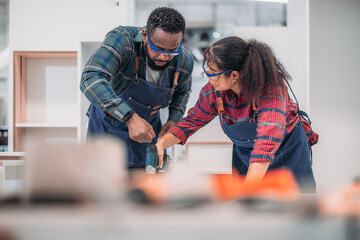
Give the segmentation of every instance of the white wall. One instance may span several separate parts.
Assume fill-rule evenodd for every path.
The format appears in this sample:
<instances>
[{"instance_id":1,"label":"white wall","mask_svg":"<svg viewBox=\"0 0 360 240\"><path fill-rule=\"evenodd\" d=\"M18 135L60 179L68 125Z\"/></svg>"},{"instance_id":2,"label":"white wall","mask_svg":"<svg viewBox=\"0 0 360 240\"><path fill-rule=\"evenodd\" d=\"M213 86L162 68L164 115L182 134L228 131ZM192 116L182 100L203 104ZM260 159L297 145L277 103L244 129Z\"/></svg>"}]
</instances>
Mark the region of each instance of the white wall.
<instances>
[{"instance_id":1,"label":"white wall","mask_svg":"<svg viewBox=\"0 0 360 240\"><path fill-rule=\"evenodd\" d=\"M288 16L287 19L288 26L287 39L288 43L287 48L287 59L284 60L285 66L287 70L292 77L290 84L298 100L300 108L310 114L309 103L309 78L308 74L309 70L308 63L308 39L309 35L307 18L308 18L308 0L289 0L287 6L287 12Z\"/></svg>"},{"instance_id":2,"label":"white wall","mask_svg":"<svg viewBox=\"0 0 360 240\"><path fill-rule=\"evenodd\" d=\"M314 167L319 191L324 191L349 184L355 176L360 176L360 162L358 151L360 144L360 128L359 124L360 110L360 97L359 93L360 85L359 77L360 57L360 0L318 0L310 2L310 64L311 114L314 130L320 134L320 141L314 148Z\"/></svg>"},{"instance_id":3,"label":"white wall","mask_svg":"<svg viewBox=\"0 0 360 240\"><path fill-rule=\"evenodd\" d=\"M127 25L127 10L128 6L127 1L119 1L120 5L116 7L111 0L12 0L10 3L9 41L11 50L78 50L79 42L81 40L103 39L106 33L113 28L119 25Z\"/></svg>"},{"instance_id":4,"label":"white wall","mask_svg":"<svg viewBox=\"0 0 360 240\"><path fill-rule=\"evenodd\" d=\"M13 78L12 51L80 51L80 41L102 41L109 30L120 25L127 25L129 8L128 1L102 0L11 0L9 7L9 43L10 53L9 80ZM9 143L13 142L13 130L12 128L13 104L10 100L8 112L9 120ZM12 81L10 80L8 99L13 99L13 88ZM9 152L13 151L13 146L9 144ZM118 6L113 3L119 2Z\"/></svg>"},{"instance_id":5,"label":"white wall","mask_svg":"<svg viewBox=\"0 0 360 240\"><path fill-rule=\"evenodd\" d=\"M309 111L308 106L308 90L307 86L308 78L307 73L308 69L307 62L307 44L308 32L306 23L307 15L307 1L301 0L289 0L287 6L287 27L238 27L234 29L235 34L245 39L254 38L267 44L271 47L277 57L287 70L294 80L289 82L294 92L302 110Z\"/></svg>"}]
</instances>

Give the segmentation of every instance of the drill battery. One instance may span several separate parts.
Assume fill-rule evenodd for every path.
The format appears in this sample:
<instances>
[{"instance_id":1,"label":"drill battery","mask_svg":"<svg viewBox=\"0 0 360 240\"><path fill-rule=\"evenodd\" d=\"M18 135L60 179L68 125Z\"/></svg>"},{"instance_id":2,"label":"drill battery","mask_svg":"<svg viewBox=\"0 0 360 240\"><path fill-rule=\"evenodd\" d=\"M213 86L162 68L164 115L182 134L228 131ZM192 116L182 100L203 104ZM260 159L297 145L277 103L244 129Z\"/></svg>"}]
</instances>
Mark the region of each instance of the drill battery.
<instances>
[{"instance_id":1,"label":"drill battery","mask_svg":"<svg viewBox=\"0 0 360 240\"><path fill-rule=\"evenodd\" d=\"M163 166L160 168L157 167L159 163L157 147L153 144L148 144L146 151L146 160L145 167L146 173L150 174L154 174L157 172L155 171L164 172L168 167L170 159L169 155L165 154L164 153L163 162Z\"/></svg>"}]
</instances>

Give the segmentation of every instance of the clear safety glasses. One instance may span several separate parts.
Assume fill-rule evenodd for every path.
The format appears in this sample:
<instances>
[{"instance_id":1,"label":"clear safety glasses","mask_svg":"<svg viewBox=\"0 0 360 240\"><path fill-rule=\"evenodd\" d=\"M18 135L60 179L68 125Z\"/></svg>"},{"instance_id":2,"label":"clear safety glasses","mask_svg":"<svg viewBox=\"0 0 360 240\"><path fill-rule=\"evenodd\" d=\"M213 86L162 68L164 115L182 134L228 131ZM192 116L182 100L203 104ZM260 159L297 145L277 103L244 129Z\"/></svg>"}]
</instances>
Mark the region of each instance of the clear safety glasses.
<instances>
[{"instance_id":1,"label":"clear safety glasses","mask_svg":"<svg viewBox=\"0 0 360 240\"><path fill-rule=\"evenodd\" d=\"M146 32L149 44L151 49L159 55L166 55L175 56L179 54L181 52L182 48L182 41L180 44L177 51L168 51L156 48L152 43L149 36L147 29Z\"/></svg>"}]
</instances>

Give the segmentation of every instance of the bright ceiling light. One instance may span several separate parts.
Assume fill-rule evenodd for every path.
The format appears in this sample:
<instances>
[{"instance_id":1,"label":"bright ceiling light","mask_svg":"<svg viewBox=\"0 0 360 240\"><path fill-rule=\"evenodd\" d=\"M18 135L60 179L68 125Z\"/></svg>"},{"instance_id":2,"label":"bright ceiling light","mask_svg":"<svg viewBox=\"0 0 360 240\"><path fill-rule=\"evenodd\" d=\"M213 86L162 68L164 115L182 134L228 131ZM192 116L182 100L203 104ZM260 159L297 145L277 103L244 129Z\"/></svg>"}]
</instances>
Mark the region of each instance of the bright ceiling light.
<instances>
[{"instance_id":1,"label":"bright ceiling light","mask_svg":"<svg viewBox=\"0 0 360 240\"><path fill-rule=\"evenodd\" d=\"M267 2L282 3L288 3L288 0L252 0L255 1Z\"/></svg>"}]
</instances>

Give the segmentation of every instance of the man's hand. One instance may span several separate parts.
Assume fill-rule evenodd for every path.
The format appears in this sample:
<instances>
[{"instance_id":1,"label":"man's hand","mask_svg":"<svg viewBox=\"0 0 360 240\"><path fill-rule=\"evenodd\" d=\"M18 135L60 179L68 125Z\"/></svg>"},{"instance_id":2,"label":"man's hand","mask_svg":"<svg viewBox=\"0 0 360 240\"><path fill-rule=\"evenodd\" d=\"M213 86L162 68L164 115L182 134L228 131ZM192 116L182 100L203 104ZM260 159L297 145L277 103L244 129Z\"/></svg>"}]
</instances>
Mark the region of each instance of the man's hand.
<instances>
[{"instance_id":1,"label":"man's hand","mask_svg":"<svg viewBox=\"0 0 360 240\"><path fill-rule=\"evenodd\" d=\"M155 136L156 136L154 131L151 125L145 120L138 115L139 114L134 113L129 119L130 120L126 121L126 125L128 126L130 139L134 141L136 141L140 143L150 143Z\"/></svg>"},{"instance_id":2,"label":"man's hand","mask_svg":"<svg viewBox=\"0 0 360 240\"><path fill-rule=\"evenodd\" d=\"M160 132L158 137L161 138L170 128L176 124L176 122L172 120L169 120L168 122L164 124Z\"/></svg>"}]
</instances>

